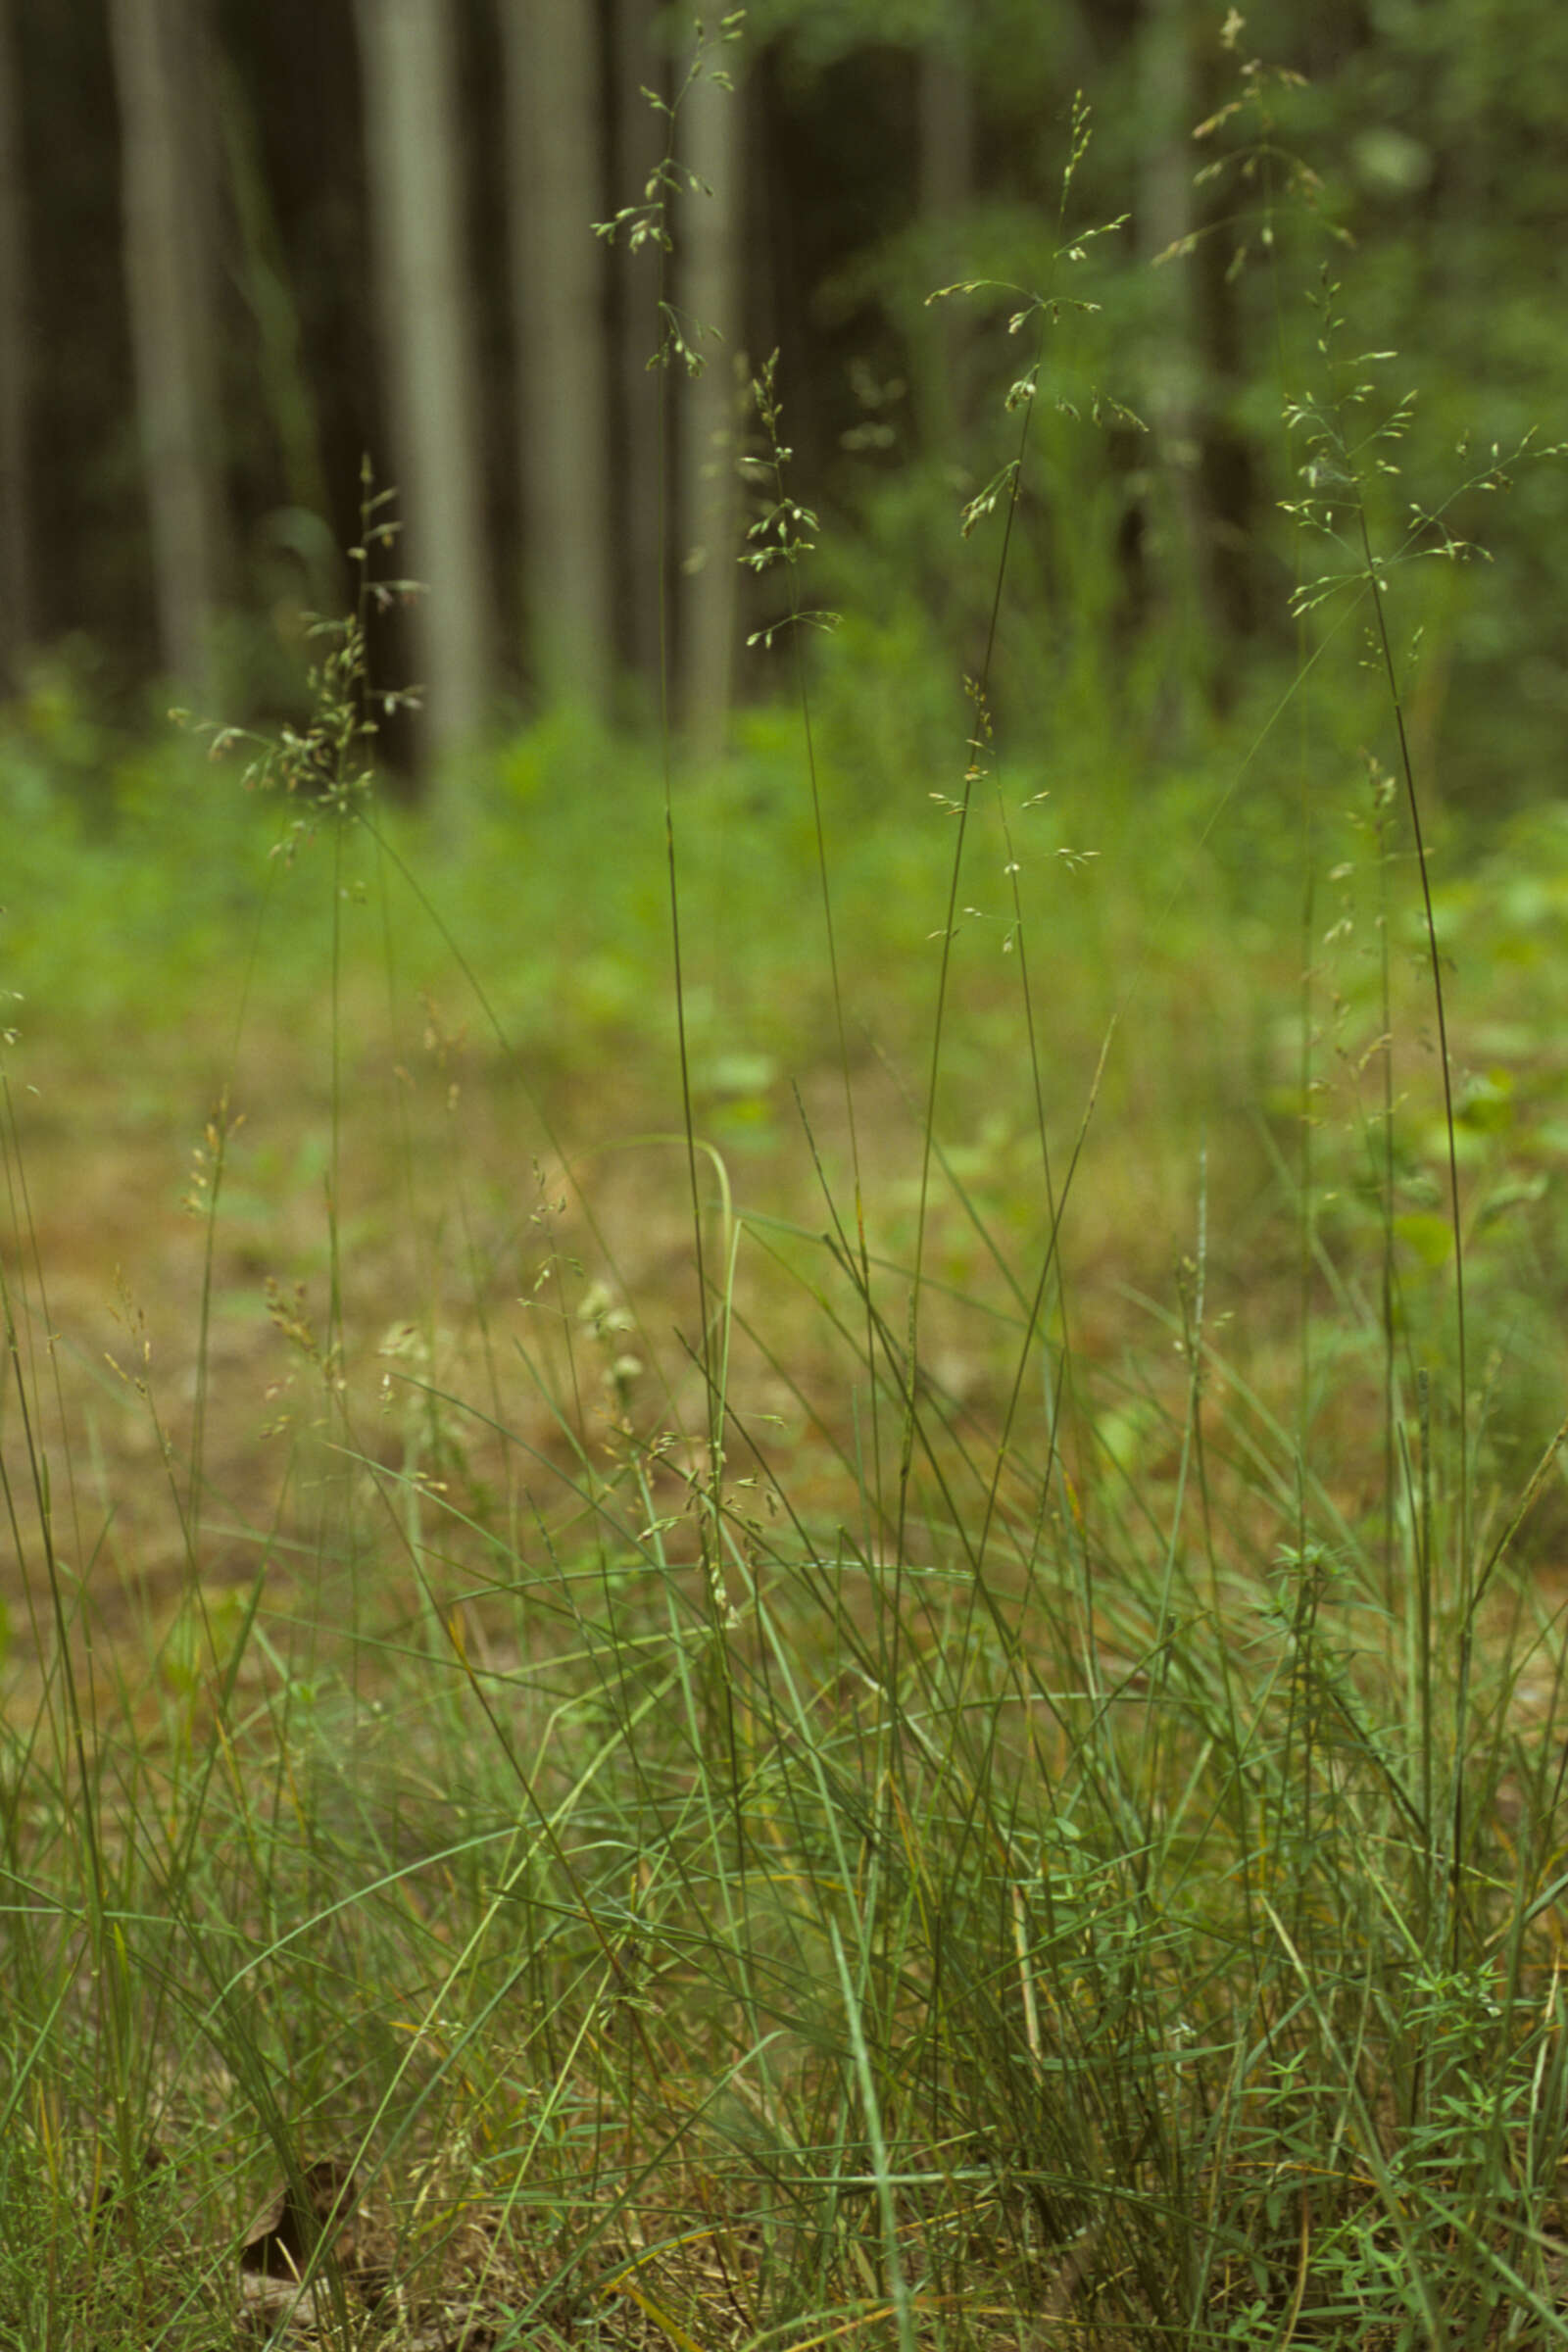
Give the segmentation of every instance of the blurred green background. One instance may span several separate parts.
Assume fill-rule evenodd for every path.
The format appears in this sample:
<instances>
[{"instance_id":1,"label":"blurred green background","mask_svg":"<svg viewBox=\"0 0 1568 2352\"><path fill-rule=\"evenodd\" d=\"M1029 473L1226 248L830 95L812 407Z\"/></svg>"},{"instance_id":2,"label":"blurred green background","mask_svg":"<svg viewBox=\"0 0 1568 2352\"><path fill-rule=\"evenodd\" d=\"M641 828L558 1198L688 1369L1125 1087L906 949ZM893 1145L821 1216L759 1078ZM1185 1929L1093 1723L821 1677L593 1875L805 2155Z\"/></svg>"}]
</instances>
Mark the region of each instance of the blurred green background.
<instances>
[{"instance_id":1,"label":"blurred green background","mask_svg":"<svg viewBox=\"0 0 1568 2352\"><path fill-rule=\"evenodd\" d=\"M368 462L402 528L372 568L424 585L368 612L375 686L418 688L418 709L377 708L386 826L536 1071L582 1074L588 1055L658 1074L670 1028L660 714L676 761L694 1033L718 1096L827 1048L826 962L801 950L818 896L792 636L761 642L796 593L839 625L800 634L854 1004L895 1050L925 1016L924 950L943 913L954 793L976 720L963 682L983 669L1017 842L975 835L973 1059L983 1074L1015 850L1058 961L1052 1020L1091 1051L1138 956L1160 958L1173 1023L1224 919L1243 958L1221 1001L1250 1086L1268 1059L1262 986L1298 963L1302 871L1334 869L1391 732L1359 632L1333 604L1298 623L1290 599L1320 559L1285 513L1309 451L1284 412L1327 397L1323 288L1337 284L1341 352L1377 352L1368 423L1415 395L1377 526L1409 556L1393 599L1411 742L1435 838L1434 880L1494 973L1552 960L1567 868L1554 804L1568 696L1562 468L1524 457L1505 496L1452 493L1528 436L1554 439L1568 333L1562 291L1568 25L1540 0L1213 7L1191 0L768 0L722 24L634 0L542 9L523 0L115 0L63 10L6 0L0 11L0 793L6 819L4 971L24 1032L101 1059L106 1036L220 1041L241 1012L295 1029L324 988L329 884L269 857L286 814L169 709L271 732L306 722L311 616L347 609ZM803 571L747 566L747 532L776 494L750 382L775 350L788 489L813 513ZM994 651L986 650L1006 499L963 528L1018 447L1017 383L1038 387ZM412 986L448 966L438 925L395 922ZM1513 865L1523 827L1532 898L1477 890L1478 859ZM346 936L373 964L387 934L369 887ZM1427 562L1446 534L1485 542L1489 564ZM1079 91L1093 131L1064 191Z\"/></svg>"},{"instance_id":2,"label":"blurred green background","mask_svg":"<svg viewBox=\"0 0 1568 2352\"><path fill-rule=\"evenodd\" d=\"M1002 395L1032 355L1007 338L1008 293L928 307L935 286L983 277L1094 302L1048 336L1038 441L1015 551L999 711L1035 722L1050 754L1113 731L1130 760L1196 755L1207 722L1257 697L1299 654L1285 612L1297 562L1277 506L1295 487L1281 412L1312 388L1319 271L1342 278L1350 336L1399 355L1389 391L1418 395L1406 496L1434 506L1471 466L1452 453L1554 431L1564 374L1562 101L1568 93L1568 26L1541 0L1214 7L1190 0L762 0L689 85L690 17L638 0L537 9L521 0L113 1L62 10L10 1L0 16L0 655L10 695L5 776L14 819L62 798L97 842L124 819L123 747L177 690L231 718L298 710L302 612L338 609L366 456L401 495L400 569L430 590L377 644L388 676L423 687L424 729L390 729L388 751L415 775L447 748L509 735L563 701L623 724L656 706L662 600L680 718L708 751L725 744L777 670L743 641L778 611L779 581L734 564L757 486L737 466L758 436L745 386L776 347L794 491L822 516L816 601L847 610L843 757L862 804L952 733L959 669L977 659L996 552L957 537L956 515L1012 448ZM1430 584L1420 715L1445 795L1489 809L1540 794L1566 716L1561 474L1533 468L1486 524L1495 571L1479 596ZM710 364L691 384L654 367L662 294ZM643 205L652 172L672 250L593 236L593 224ZM1076 91L1092 103L1094 137L1057 224ZM1113 218L1121 226L1052 277L1055 249ZM714 190L656 179L668 149Z\"/></svg>"}]
</instances>

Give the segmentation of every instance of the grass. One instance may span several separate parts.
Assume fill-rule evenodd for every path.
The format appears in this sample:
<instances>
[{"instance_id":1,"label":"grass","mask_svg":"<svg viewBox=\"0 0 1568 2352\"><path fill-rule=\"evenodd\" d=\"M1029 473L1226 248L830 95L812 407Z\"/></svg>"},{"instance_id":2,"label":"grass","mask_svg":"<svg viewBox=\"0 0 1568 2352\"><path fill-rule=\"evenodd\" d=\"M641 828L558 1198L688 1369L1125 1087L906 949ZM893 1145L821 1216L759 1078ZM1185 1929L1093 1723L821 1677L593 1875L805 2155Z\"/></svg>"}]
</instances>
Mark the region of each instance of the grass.
<instances>
[{"instance_id":1,"label":"grass","mask_svg":"<svg viewBox=\"0 0 1568 2352\"><path fill-rule=\"evenodd\" d=\"M43 2346L724 2344L1529 2346L1564 2341L1561 1653L1556 1061L1564 838L1548 814L1425 898L1393 643L1374 763L1336 749L1334 653L1381 604L1376 482L1328 398L1303 416L1366 534L1302 653L1332 714L1283 764L1306 817L1250 832L1240 788L1279 737L1146 794L1060 795L1060 770L992 727L988 679L887 816L837 822L854 676L809 662L732 763L701 778L561 718L474 783L464 858L449 865L370 789L357 617L322 641L315 747L269 771L307 829L256 906L222 896L189 973L154 950L190 896L148 858L83 859L82 899L146 937L146 1017L126 1040L152 1130L94 1192L90 1131L14 1079L7 1097L5 1497L17 1566L5 1772L0 2306L8 2340ZM108 1334L64 1330L61 1256L157 1163L194 1207ZM790 603L806 534L765 388L767 549ZM18 891L56 1007L108 1002L110 963L73 966ZM190 1158L159 1125L195 1042L216 1106ZM684 994L649 1009L651 950L674 922ZM642 832L647 862L591 860L610 809ZM667 775L672 860L647 818ZM129 795L139 853L165 819ZM367 508L366 597L385 509Z\"/></svg>"}]
</instances>

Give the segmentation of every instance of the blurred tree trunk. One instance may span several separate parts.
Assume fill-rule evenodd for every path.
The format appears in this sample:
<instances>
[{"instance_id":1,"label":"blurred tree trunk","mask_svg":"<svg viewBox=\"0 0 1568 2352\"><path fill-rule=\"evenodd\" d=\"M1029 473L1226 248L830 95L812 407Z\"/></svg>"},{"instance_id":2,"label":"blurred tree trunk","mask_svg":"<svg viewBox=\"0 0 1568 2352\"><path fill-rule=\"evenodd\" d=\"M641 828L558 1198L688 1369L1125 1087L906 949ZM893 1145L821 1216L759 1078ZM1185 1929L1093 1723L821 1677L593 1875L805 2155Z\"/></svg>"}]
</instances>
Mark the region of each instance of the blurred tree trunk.
<instances>
[{"instance_id":1,"label":"blurred tree trunk","mask_svg":"<svg viewBox=\"0 0 1568 2352\"><path fill-rule=\"evenodd\" d=\"M482 517L472 298L465 248L453 0L357 0L367 128L367 157L377 296L389 380L396 488L407 531L397 571L418 578L425 588L415 609L416 667L423 693L425 749L435 759L476 736L486 717L491 674L491 612Z\"/></svg>"},{"instance_id":2,"label":"blurred tree trunk","mask_svg":"<svg viewBox=\"0 0 1568 2352\"><path fill-rule=\"evenodd\" d=\"M946 41L932 37L920 53L918 75L918 184L920 213L929 254L930 288L952 282L964 274L963 222L973 195L974 113L972 86L959 31ZM953 454L958 425L957 383L964 312L960 304L939 303L923 314L924 327L914 350L916 414L924 450Z\"/></svg>"},{"instance_id":3,"label":"blurred tree trunk","mask_svg":"<svg viewBox=\"0 0 1568 2352\"><path fill-rule=\"evenodd\" d=\"M661 435L662 410L651 362L661 333L654 307L654 258L649 252L630 253L623 239L612 250L616 421L615 537L620 560L617 591L623 649L632 671L651 684L659 678L661 655L661 581L664 558L660 519L663 457ZM614 141L610 213L644 199L647 184L666 146L666 122L643 94L646 87L667 97L664 58L653 48L654 0L612 0L611 24L614 77Z\"/></svg>"},{"instance_id":4,"label":"blurred tree trunk","mask_svg":"<svg viewBox=\"0 0 1568 2352\"><path fill-rule=\"evenodd\" d=\"M254 101L239 73L225 62L220 82L220 125L237 234L235 271L252 318L256 341L258 404L277 444L286 500L293 509L324 522L332 513L317 401L305 363L299 310L269 183Z\"/></svg>"},{"instance_id":5,"label":"blurred tree trunk","mask_svg":"<svg viewBox=\"0 0 1568 2352\"><path fill-rule=\"evenodd\" d=\"M705 362L701 374L679 388L679 484L681 505L680 710L692 744L705 757L721 751L727 730L739 608L739 519L737 458L741 187L738 167L744 90L724 88L706 72L687 91L675 127L680 161L712 191L682 194L675 209L677 295L684 336ZM714 61L730 71L738 53L732 48L719 52Z\"/></svg>"},{"instance_id":6,"label":"blurred tree trunk","mask_svg":"<svg viewBox=\"0 0 1568 2352\"><path fill-rule=\"evenodd\" d=\"M1235 65L1220 49L1208 15L1190 0L1145 0L1142 66L1143 118L1147 126L1139 203L1141 244L1151 261L1183 239L1195 238L1191 252L1155 274L1158 301L1152 320L1149 375L1161 465L1173 486L1184 529L1183 576L1169 583L1174 603L1191 611L1201 631L1194 664L1211 706L1223 710L1231 700L1242 645L1255 624L1252 546L1255 493L1251 453L1229 414L1243 377L1240 327L1230 267L1236 240L1219 222L1237 198L1229 177L1202 203L1193 185L1200 165L1213 160L1211 147L1194 147L1192 129L1233 91Z\"/></svg>"},{"instance_id":7,"label":"blurred tree trunk","mask_svg":"<svg viewBox=\"0 0 1568 2352\"><path fill-rule=\"evenodd\" d=\"M15 685L19 657L31 635L29 535L26 491L26 442L28 305L25 248L25 185L17 86L17 52L11 0L0 0L0 686Z\"/></svg>"},{"instance_id":8,"label":"blurred tree trunk","mask_svg":"<svg viewBox=\"0 0 1568 2352\"><path fill-rule=\"evenodd\" d=\"M605 249L592 227L606 213L601 169L602 101L597 13L585 4L539 6L539 0L502 0L513 315L519 369L520 469L524 515L524 596L530 667L549 700L579 699L603 710L612 664L609 435L611 358L605 329Z\"/></svg>"},{"instance_id":9,"label":"blurred tree trunk","mask_svg":"<svg viewBox=\"0 0 1568 2352\"><path fill-rule=\"evenodd\" d=\"M1201 392L1198 407L1198 491L1202 534L1200 549L1204 599L1221 659L1210 678L1210 698L1220 710L1230 706L1242 661L1259 623L1256 543L1257 466L1254 446L1237 416L1247 378L1238 277L1232 267L1237 248L1251 231L1228 220L1236 206L1237 183L1231 178L1208 194L1201 220L1206 228L1194 257L1194 335L1200 359ZM1204 120L1237 90L1237 61L1224 53L1210 33L1198 54L1198 98Z\"/></svg>"},{"instance_id":10,"label":"blurred tree trunk","mask_svg":"<svg viewBox=\"0 0 1568 2352\"><path fill-rule=\"evenodd\" d=\"M220 587L222 495L214 339L215 276L212 237L217 182L209 135L215 105L205 0L111 0L110 25L121 117L123 227L141 446L151 524L161 659L183 692L209 703L214 693L214 631Z\"/></svg>"},{"instance_id":11,"label":"blurred tree trunk","mask_svg":"<svg viewBox=\"0 0 1568 2352\"><path fill-rule=\"evenodd\" d=\"M1144 369L1158 473L1175 508L1179 529L1167 534L1169 575L1161 584L1169 610L1202 622L1200 552L1202 528L1196 474L1198 448L1196 415L1198 357L1194 342L1191 260L1169 259L1150 276L1148 338ZM1199 164L1190 135L1199 118L1187 24L1188 0L1145 0L1139 63L1141 140L1138 188L1139 258L1151 266L1192 234L1195 221L1194 175Z\"/></svg>"}]
</instances>

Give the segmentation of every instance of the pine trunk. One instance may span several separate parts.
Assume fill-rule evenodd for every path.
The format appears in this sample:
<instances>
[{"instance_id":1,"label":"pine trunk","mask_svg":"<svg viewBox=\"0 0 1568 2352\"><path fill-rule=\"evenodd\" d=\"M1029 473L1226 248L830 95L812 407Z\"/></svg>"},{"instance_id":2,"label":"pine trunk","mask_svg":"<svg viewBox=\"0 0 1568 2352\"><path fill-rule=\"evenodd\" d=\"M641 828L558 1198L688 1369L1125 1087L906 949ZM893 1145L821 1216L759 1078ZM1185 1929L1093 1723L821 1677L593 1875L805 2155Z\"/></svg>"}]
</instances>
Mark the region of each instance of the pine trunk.
<instances>
[{"instance_id":1,"label":"pine trunk","mask_svg":"<svg viewBox=\"0 0 1568 2352\"><path fill-rule=\"evenodd\" d=\"M395 484L406 528L398 569L419 579L424 590L416 607L416 661L422 693L424 748L436 760L475 737L485 721L491 677L491 606L482 521L472 299L466 251L457 95L456 29L453 0L358 0L374 268L390 396Z\"/></svg>"},{"instance_id":2,"label":"pine trunk","mask_svg":"<svg viewBox=\"0 0 1568 2352\"><path fill-rule=\"evenodd\" d=\"M682 599L680 612L681 712L690 740L700 755L711 757L722 749L727 731L739 606L737 431L742 387L737 381L739 305L741 90L730 91L705 74L688 92L676 122L679 159L706 186L681 197L675 211L676 259L683 333L704 362L701 374L679 388Z\"/></svg>"},{"instance_id":3,"label":"pine trunk","mask_svg":"<svg viewBox=\"0 0 1568 2352\"><path fill-rule=\"evenodd\" d=\"M15 30L10 0L0 0L0 686L16 684L19 658L31 636L29 538L26 491L26 441L28 309L25 247L25 182L17 98Z\"/></svg>"},{"instance_id":4,"label":"pine trunk","mask_svg":"<svg viewBox=\"0 0 1568 2352\"><path fill-rule=\"evenodd\" d=\"M597 22L591 7L539 7L534 0L503 0L502 24L506 69L513 313L519 368L520 472L524 513L524 591L529 667L548 701L580 699L602 710L612 666L609 433L610 356L606 339L604 248L592 230L606 211L600 165L601 102Z\"/></svg>"},{"instance_id":5,"label":"pine trunk","mask_svg":"<svg viewBox=\"0 0 1568 2352\"><path fill-rule=\"evenodd\" d=\"M615 342L616 471L614 504L618 565L616 588L621 641L629 669L652 689L661 669L661 586L664 557L661 531L661 485L663 478L662 407L651 361L661 334L655 311L655 258L647 251L631 253L623 240L613 248L612 285ZM645 88L663 94L665 63L652 44L654 18L651 0L612 0L611 21L614 75L614 140L610 213L644 200L648 182L665 148L665 120L649 104Z\"/></svg>"},{"instance_id":6,"label":"pine trunk","mask_svg":"<svg viewBox=\"0 0 1568 2352\"><path fill-rule=\"evenodd\" d=\"M959 48L932 42L921 52L918 86L919 200L932 286L953 282L965 272L964 217L973 195L974 115L972 84ZM962 306L950 301L928 309L915 348L917 415L924 451L954 457L958 424L957 383L963 322Z\"/></svg>"},{"instance_id":7,"label":"pine trunk","mask_svg":"<svg viewBox=\"0 0 1568 2352\"><path fill-rule=\"evenodd\" d=\"M213 697L214 629L219 592L221 487L213 326L215 289L211 238L216 184L207 130L211 121L212 87L204 0L111 0L110 23L121 114L124 243L143 467L150 517L162 663L182 691L207 704Z\"/></svg>"}]
</instances>

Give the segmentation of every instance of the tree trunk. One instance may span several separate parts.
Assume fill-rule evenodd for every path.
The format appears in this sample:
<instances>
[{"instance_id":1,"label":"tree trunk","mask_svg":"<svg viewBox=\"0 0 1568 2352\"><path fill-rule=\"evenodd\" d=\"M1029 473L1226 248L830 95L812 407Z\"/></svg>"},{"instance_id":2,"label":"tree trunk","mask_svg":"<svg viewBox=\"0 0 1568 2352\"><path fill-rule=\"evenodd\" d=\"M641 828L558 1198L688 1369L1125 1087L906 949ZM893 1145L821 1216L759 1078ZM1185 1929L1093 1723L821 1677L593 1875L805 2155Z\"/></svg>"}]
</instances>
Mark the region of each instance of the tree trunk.
<instances>
[{"instance_id":1,"label":"tree trunk","mask_svg":"<svg viewBox=\"0 0 1568 2352\"><path fill-rule=\"evenodd\" d=\"M482 520L472 304L466 259L453 0L358 0L374 268L389 384L395 481L406 528L397 568L424 585L415 611L416 660L422 693L424 749L436 759L475 737L485 720L491 676L489 597Z\"/></svg>"},{"instance_id":2,"label":"tree trunk","mask_svg":"<svg viewBox=\"0 0 1568 2352\"><path fill-rule=\"evenodd\" d=\"M0 686L16 685L19 658L31 635L29 537L26 492L26 433L28 324L27 273L25 256L25 189L16 79L17 51L10 0L0 0Z\"/></svg>"},{"instance_id":3,"label":"tree trunk","mask_svg":"<svg viewBox=\"0 0 1568 2352\"><path fill-rule=\"evenodd\" d=\"M930 39L920 54L918 73L918 178L920 215L928 248L931 288L964 275L963 216L973 197L974 113L972 87L959 36L946 42ZM954 456L958 424L957 381L964 312L961 305L949 301L926 310L914 347L916 409L923 450Z\"/></svg>"},{"instance_id":4,"label":"tree trunk","mask_svg":"<svg viewBox=\"0 0 1568 2352\"><path fill-rule=\"evenodd\" d=\"M1231 266L1240 235L1227 220L1235 202L1235 182L1209 197L1204 217L1209 232L1199 244L1194 265L1194 334L1203 393L1199 408L1198 494L1200 516L1203 594L1219 658L1209 679L1210 700L1221 711L1231 705L1246 647L1258 625L1256 570L1256 469L1254 450L1235 416L1245 374L1238 285ZM1200 68L1200 100L1205 116L1232 94L1235 66L1210 42Z\"/></svg>"},{"instance_id":5,"label":"tree trunk","mask_svg":"<svg viewBox=\"0 0 1568 2352\"><path fill-rule=\"evenodd\" d=\"M332 513L316 394L305 362L298 306L268 180L253 100L240 74L225 63L220 84L220 128L234 212L237 248L235 269L255 329L257 406L276 441L287 504L324 523Z\"/></svg>"},{"instance_id":6,"label":"tree trunk","mask_svg":"<svg viewBox=\"0 0 1568 2352\"><path fill-rule=\"evenodd\" d=\"M1236 198L1231 180L1201 206L1194 187L1195 174L1213 150L1193 145L1192 128L1229 90L1215 80L1226 62L1214 42L1206 69L1199 45L1209 21L1194 15L1192 0L1146 0L1142 68L1144 121L1150 125L1140 191L1141 244L1150 260L1183 239L1196 236L1194 251L1160 270L1153 281L1163 298L1151 322L1150 380L1160 461L1174 491L1185 542L1168 594L1198 624L1195 667L1212 707L1223 710L1231 699L1241 644L1254 626L1251 542L1253 496L1251 454L1227 415L1242 366L1235 296L1228 277L1234 240L1218 222Z\"/></svg>"},{"instance_id":7,"label":"tree trunk","mask_svg":"<svg viewBox=\"0 0 1568 2352\"><path fill-rule=\"evenodd\" d=\"M537 0L502 0L508 126L507 145L513 310L519 372L520 476L523 496L524 596L530 668L549 701L578 699L602 710L612 665L609 436L610 357L606 339L604 248L591 225L606 214L600 165L602 109L596 13L584 4L540 6Z\"/></svg>"},{"instance_id":8,"label":"tree trunk","mask_svg":"<svg viewBox=\"0 0 1568 2352\"><path fill-rule=\"evenodd\" d=\"M1177 525L1168 535L1156 592L1167 616L1184 616L1173 632L1184 653L1184 674L1200 676L1206 694L1215 652L1205 611L1202 505L1198 477L1200 386L1191 254L1166 260L1151 276L1144 380L1156 466ZM1197 218L1193 176L1204 157L1195 150L1191 134L1200 115L1188 25L1189 0L1144 0L1139 66L1141 118L1146 126L1138 183L1139 258L1150 266L1194 233ZM1142 514L1123 542L1140 556L1148 538ZM1136 604L1141 583L1129 583Z\"/></svg>"},{"instance_id":9,"label":"tree trunk","mask_svg":"<svg viewBox=\"0 0 1568 2352\"><path fill-rule=\"evenodd\" d=\"M646 251L633 254L621 240L611 255L615 344L617 596L621 642L629 668L650 687L659 680L661 660L661 585L665 559L661 530L661 501L665 456L662 441L662 409L651 361L661 333L654 306L654 257ZM665 61L651 43L654 18L651 0L612 0L612 38L614 67L614 144L610 213L644 200L647 183L666 146L665 119L648 103L645 87L667 97Z\"/></svg>"},{"instance_id":10,"label":"tree trunk","mask_svg":"<svg viewBox=\"0 0 1568 2352\"><path fill-rule=\"evenodd\" d=\"M712 757L723 748L728 722L739 602L737 452L739 311L741 89L727 90L705 74L689 89L676 121L678 158L712 191L684 194L675 208L676 266L682 332L705 362L701 374L679 388L682 601L680 613L681 711L690 739L700 755ZM727 69L736 51L721 52Z\"/></svg>"},{"instance_id":11,"label":"tree trunk","mask_svg":"<svg viewBox=\"0 0 1568 2352\"><path fill-rule=\"evenodd\" d=\"M110 24L121 112L124 241L142 457L150 514L161 657L170 675L192 697L209 703L215 690L213 637L219 595L221 483L213 327L215 286L211 239L216 184L208 136L213 93L204 0L111 0Z\"/></svg>"}]
</instances>

